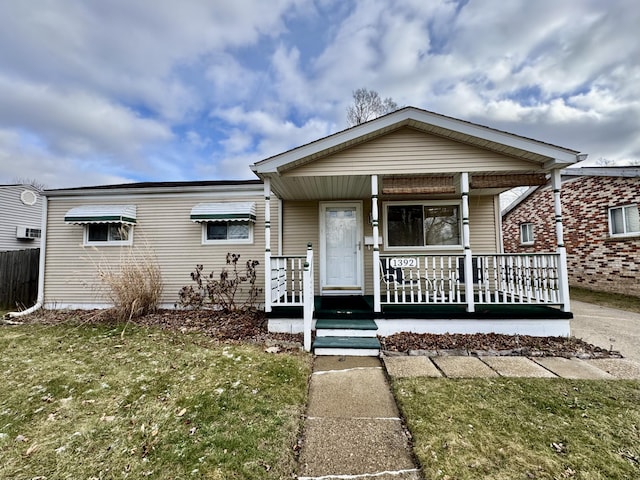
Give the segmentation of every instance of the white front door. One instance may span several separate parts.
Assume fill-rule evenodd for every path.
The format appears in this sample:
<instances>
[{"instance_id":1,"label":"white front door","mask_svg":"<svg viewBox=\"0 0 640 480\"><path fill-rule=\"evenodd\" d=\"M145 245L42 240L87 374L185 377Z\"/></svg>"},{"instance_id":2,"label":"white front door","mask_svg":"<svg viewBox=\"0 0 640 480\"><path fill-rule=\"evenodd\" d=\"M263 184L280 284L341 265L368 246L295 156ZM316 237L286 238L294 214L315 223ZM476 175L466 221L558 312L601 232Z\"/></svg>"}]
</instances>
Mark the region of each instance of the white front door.
<instances>
[{"instance_id":1,"label":"white front door","mask_svg":"<svg viewBox=\"0 0 640 480\"><path fill-rule=\"evenodd\" d=\"M320 208L321 252L320 250L321 282L323 292L328 293L332 291L336 293L362 293L362 238L361 203L321 203Z\"/></svg>"}]
</instances>

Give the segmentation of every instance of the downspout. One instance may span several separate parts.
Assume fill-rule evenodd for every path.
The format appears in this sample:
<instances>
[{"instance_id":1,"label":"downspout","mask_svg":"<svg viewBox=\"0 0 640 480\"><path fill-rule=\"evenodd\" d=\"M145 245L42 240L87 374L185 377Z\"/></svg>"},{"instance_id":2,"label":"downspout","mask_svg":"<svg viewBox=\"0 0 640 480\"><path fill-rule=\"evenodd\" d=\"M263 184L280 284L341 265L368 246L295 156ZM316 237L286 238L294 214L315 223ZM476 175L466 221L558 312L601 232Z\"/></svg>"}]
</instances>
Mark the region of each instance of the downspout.
<instances>
[{"instance_id":1,"label":"downspout","mask_svg":"<svg viewBox=\"0 0 640 480\"><path fill-rule=\"evenodd\" d=\"M42 196L43 202L42 213L41 236L41 242L39 259L38 290L36 304L25 310L17 312L10 312L6 315L10 318L22 317L30 314L43 307L44 299L44 279L45 261L46 253L47 223L48 201L46 196Z\"/></svg>"}]
</instances>

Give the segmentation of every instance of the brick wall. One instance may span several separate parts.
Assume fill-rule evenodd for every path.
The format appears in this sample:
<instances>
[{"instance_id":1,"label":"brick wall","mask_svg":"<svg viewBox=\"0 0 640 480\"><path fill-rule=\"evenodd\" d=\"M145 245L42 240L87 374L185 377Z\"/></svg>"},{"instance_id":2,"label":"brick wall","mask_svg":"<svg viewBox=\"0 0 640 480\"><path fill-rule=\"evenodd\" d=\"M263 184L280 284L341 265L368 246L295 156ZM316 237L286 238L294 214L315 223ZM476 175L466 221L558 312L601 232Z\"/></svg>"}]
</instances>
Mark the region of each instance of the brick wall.
<instances>
[{"instance_id":1,"label":"brick wall","mask_svg":"<svg viewBox=\"0 0 640 480\"><path fill-rule=\"evenodd\" d=\"M561 195L565 245L567 249L570 284L594 290L623 293L640 297L640 237L614 238L609 235L608 208L640 203L640 178L589 176L571 177L562 184ZM503 218L503 236L505 252L553 252L556 248L553 196L551 186L546 186L539 189ZM520 223L533 223L534 245L520 245Z\"/></svg>"}]
</instances>

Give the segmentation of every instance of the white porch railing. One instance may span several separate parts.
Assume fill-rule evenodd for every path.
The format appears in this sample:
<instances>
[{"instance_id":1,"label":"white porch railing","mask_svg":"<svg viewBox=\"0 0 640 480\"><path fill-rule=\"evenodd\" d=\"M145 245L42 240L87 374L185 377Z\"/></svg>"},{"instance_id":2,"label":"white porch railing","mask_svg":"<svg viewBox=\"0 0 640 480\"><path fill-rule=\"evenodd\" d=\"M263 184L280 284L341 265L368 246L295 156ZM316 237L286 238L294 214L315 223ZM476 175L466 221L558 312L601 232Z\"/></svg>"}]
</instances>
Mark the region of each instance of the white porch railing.
<instances>
[{"instance_id":1,"label":"white porch railing","mask_svg":"<svg viewBox=\"0 0 640 480\"><path fill-rule=\"evenodd\" d=\"M315 290L314 281L313 254L312 245L309 243L306 256L270 256L270 266L271 276L269 293L272 306L303 306L303 319L304 347L307 352L311 350L311 334L314 309L314 298Z\"/></svg>"},{"instance_id":2,"label":"white porch railing","mask_svg":"<svg viewBox=\"0 0 640 480\"><path fill-rule=\"evenodd\" d=\"M306 256L271 256L271 280L270 297L272 306L302 306L304 303L304 264L306 260Z\"/></svg>"},{"instance_id":3,"label":"white porch railing","mask_svg":"<svg viewBox=\"0 0 640 480\"><path fill-rule=\"evenodd\" d=\"M563 303L560 293L559 262L559 254L550 254L513 254L479 255L473 257L478 265L478 269L481 274L477 291L474 298L475 302L481 304L517 304L522 303L559 305Z\"/></svg>"},{"instance_id":4,"label":"white porch railing","mask_svg":"<svg viewBox=\"0 0 640 480\"><path fill-rule=\"evenodd\" d=\"M489 254L472 256L472 296L474 304L536 304L559 305L564 303L560 293L559 262L559 254ZM464 255L384 255L380 255L381 281L381 304L468 304L468 298L465 291L465 278Z\"/></svg>"},{"instance_id":5,"label":"white porch railing","mask_svg":"<svg viewBox=\"0 0 640 480\"><path fill-rule=\"evenodd\" d=\"M315 302L314 296L315 292L314 283L313 252L311 244L309 243L307 253L306 260L304 264L303 289L304 293L303 322L303 327L304 347L305 351L311 351L311 337L312 325Z\"/></svg>"},{"instance_id":6,"label":"white porch railing","mask_svg":"<svg viewBox=\"0 0 640 480\"><path fill-rule=\"evenodd\" d=\"M464 283L458 275L458 265L464 260L464 256L458 255L445 256L435 255L380 255L381 279L381 304L428 304L432 303L447 304L461 304L465 302L461 294L464 290Z\"/></svg>"}]
</instances>

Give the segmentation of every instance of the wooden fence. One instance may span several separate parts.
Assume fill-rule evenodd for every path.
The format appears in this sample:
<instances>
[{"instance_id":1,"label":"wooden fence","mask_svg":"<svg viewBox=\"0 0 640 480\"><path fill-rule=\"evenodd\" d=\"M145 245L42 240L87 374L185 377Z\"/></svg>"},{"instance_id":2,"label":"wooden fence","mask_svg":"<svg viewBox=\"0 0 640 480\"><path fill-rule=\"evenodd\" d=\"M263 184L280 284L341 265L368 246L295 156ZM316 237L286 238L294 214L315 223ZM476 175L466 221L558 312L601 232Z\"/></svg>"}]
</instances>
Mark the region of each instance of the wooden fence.
<instances>
[{"instance_id":1,"label":"wooden fence","mask_svg":"<svg viewBox=\"0 0 640 480\"><path fill-rule=\"evenodd\" d=\"M13 309L20 309L29 307L35 303L37 298L38 279L39 269L39 257L40 249L27 249L23 250L0 252L0 310Z\"/></svg>"}]
</instances>

